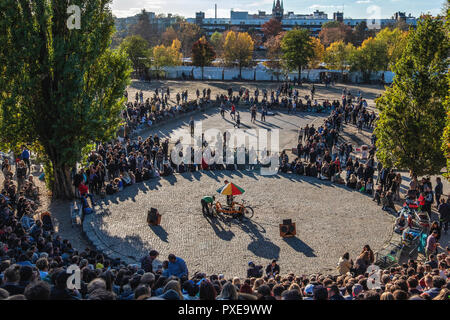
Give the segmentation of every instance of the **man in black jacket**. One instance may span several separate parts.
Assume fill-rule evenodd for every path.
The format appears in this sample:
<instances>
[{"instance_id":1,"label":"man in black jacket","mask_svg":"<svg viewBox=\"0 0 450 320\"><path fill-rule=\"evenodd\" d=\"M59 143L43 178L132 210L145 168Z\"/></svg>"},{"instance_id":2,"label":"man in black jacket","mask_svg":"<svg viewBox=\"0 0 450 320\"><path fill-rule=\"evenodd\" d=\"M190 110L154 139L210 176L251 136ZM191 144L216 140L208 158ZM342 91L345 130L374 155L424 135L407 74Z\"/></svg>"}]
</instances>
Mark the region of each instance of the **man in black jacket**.
<instances>
[{"instance_id":1,"label":"man in black jacket","mask_svg":"<svg viewBox=\"0 0 450 320\"><path fill-rule=\"evenodd\" d=\"M438 208L439 214L440 228L443 229L445 234L447 234L448 230L448 226L450 219L450 199L446 199L448 200L446 201L443 199L441 199L441 203Z\"/></svg>"},{"instance_id":2,"label":"man in black jacket","mask_svg":"<svg viewBox=\"0 0 450 320\"><path fill-rule=\"evenodd\" d=\"M274 277L280 273L280 268L278 264L277 263L276 264L277 260L273 260L266 268L266 272L267 276L271 277L272 276Z\"/></svg>"},{"instance_id":3,"label":"man in black jacket","mask_svg":"<svg viewBox=\"0 0 450 320\"><path fill-rule=\"evenodd\" d=\"M261 278L263 274L262 269L263 268L261 265L257 265L257 267L253 262L249 262L249 267L247 270L247 278L251 278L253 277L257 278Z\"/></svg>"},{"instance_id":4,"label":"man in black jacket","mask_svg":"<svg viewBox=\"0 0 450 320\"><path fill-rule=\"evenodd\" d=\"M146 273L149 272L153 272L153 268L152 265L154 260L158 257L159 253L155 250L151 250L149 254L141 259L141 267Z\"/></svg>"}]
</instances>

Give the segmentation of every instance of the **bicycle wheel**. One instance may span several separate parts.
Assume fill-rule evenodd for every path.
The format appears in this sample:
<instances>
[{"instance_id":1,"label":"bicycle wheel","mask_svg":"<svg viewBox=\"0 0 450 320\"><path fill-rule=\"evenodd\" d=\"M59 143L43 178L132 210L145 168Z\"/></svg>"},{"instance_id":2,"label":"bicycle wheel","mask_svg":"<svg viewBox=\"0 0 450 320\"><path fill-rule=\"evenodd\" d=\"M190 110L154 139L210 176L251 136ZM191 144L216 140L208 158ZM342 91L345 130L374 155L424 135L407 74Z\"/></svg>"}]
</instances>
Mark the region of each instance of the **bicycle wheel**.
<instances>
[{"instance_id":1,"label":"bicycle wheel","mask_svg":"<svg viewBox=\"0 0 450 320\"><path fill-rule=\"evenodd\" d=\"M244 208L244 212L243 213L245 218L250 219L252 218L254 214L254 210L249 206L248 206Z\"/></svg>"}]
</instances>

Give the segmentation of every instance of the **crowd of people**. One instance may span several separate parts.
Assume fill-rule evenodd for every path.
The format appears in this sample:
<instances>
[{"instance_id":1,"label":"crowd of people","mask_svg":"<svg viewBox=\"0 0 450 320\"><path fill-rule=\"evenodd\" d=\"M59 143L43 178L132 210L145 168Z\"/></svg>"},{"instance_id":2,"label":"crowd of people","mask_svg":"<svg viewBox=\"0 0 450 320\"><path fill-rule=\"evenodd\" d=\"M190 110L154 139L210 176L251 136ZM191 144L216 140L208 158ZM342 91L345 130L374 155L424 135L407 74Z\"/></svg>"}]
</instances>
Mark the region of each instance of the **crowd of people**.
<instances>
[{"instance_id":1,"label":"crowd of people","mask_svg":"<svg viewBox=\"0 0 450 320\"><path fill-rule=\"evenodd\" d=\"M142 90L135 92L134 102L129 98L127 90L125 94L127 104L122 116L127 125L128 131L121 135L126 136L137 129L148 128L156 124L172 119L181 114L185 114L196 110L205 111L207 105L213 102L210 88L201 90L197 89L195 93L196 99L188 100L189 94L187 89L175 95L172 101L170 88L162 89L156 88L152 96L144 100L144 94ZM235 93L231 87L227 89L227 94L217 94L214 103L220 106L221 112L227 108L231 109L239 105L261 109L262 120L265 116L271 110L278 109L287 110L288 114L299 112L314 112L319 113L338 108L340 104L339 100L332 101L326 100L320 102L314 98L316 89L313 84L310 95L301 97L298 89L294 89L293 82L284 82L274 90L261 89L257 88L253 91L242 87ZM375 112L359 112L363 108L367 107L367 103L362 97L361 92L357 92L357 100L355 104L351 103L354 98L346 88L343 93L344 117L345 123L352 121L361 131L364 124L368 128L372 127L376 118Z\"/></svg>"},{"instance_id":2,"label":"crowd of people","mask_svg":"<svg viewBox=\"0 0 450 320\"><path fill-rule=\"evenodd\" d=\"M19 300L269 300L449 300L449 284L450 254L448 246L441 254L437 250L442 229L447 233L450 207L449 201L443 198L442 182L437 180L434 190L430 179L426 178L420 181L412 177L407 197L411 200L417 199L427 212L435 201L442 221L430 229L427 241L426 262L409 259L408 263L381 271L379 278L368 269L375 261L375 255L369 246L365 246L353 264L348 253L342 255L333 274L313 274L309 275L283 274L277 260L273 260L266 268L249 261L246 278L226 277L222 274L210 275L199 272L190 275L185 261L171 253L161 262L157 250L152 250L136 264L128 264L118 259L113 260L90 248L78 250L54 231L49 213L38 214L39 192L30 173L30 153L25 147L16 164L10 164L6 158L2 164L4 182L0 200L0 299ZM400 175L390 168L384 168L374 161L375 149L373 145L367 149L367 159L352 160L353 145L338 141L344 123L350 122L361 128L373 126L375 118L368 112L361 96L354 98L344 90L341 101L335 101L329 105L330 115L319 127L309 126L299 129L297 151L293 161L283 151L279 156L279 172L305 175L342 184L369 195L386 210L396 211L392 201L400 200L399 191L402 180ZM154 134L145 140L140 137L135 141L128 138L100 144L88 157L87 162L80 170L73 172L74 186L82 200L84 209L90 209L88 198L95 205L94 197L117 193L129 185L157 177L197 170L234 170L243 169L237 165L230 166L211 165L175 165L171 160L168 140ZM142 95L137 94L135 103L129 104L126 116L129 121L162 121L157 116L170 114L167 101L170 97L170 89L160 95L157 90L152 100L144 103ZM270 102L296 110L299 101L289 84L284 84L274 93L270 93ZM269 94L263 91L261 104L256 91L252 102L248 91L243 90L235 97L229 89L228 95L219 96L218 100L227 105L237 103L239 99L263 110ZM68 282L70 275L67 270L75 265L81 272L80 288L72 288ZM198 99L210 100L211 91L205 90L202 98L200 91L196 92ZM187 92L176 96L177 102L187 103ZM376 182L372 177L378 172Z\"/></svg>"},{"instance_id":3,"label":"crowd of people","mask_svg":"<svg viewBox=\"0 0 450 320\"><path fill-rule=\"evenodd\" d=\"M127 90L124 94L127 100L126 109L122 112L122 117L127 125L129 132L125 132L121 135L126 137L129 133L139 129L149 128L157 124L165 122L178 116L198 110L204 111L206 107L211 101L211 89L203 90L203 96L200 96L199 90L197 90L197 100L188 100L188 90L175 94L176 103L171 103L170 98L171 94L170 87L165 90L156 88L154 92L152 98L147 98L144 103L144 95L142 90L136 92L135 101L130 101Z\"/></svg>"},{"instance_id":4,"label":"crowd of people","mask_svg":"<svg viewBox=\"0 0 450 320\"><path fill-rule=\"evenodd\" d=\"M167 260L159 261L159 253L153 249L137 264L126 264L119 260L109 260L101 254L87 248L83 251L74 250L68 241L61 241L60 237L42 234L46 241L40 241L36 246L30 243L31 236L22 236L19 242L11 242L18 231L16 227L13 231L1 232L2 245L0 253L0 299L15 300L245 300L249 301L262 300L436 300L448 300L450 296L450 281L449 277L450 251L431 257L424 263L410 259L407 263L374 273L368 271L368 266L374 262L374 254L369 246L365 246L355 262L351 260L349 254L345 253L339 261L334 274L323 274L297 275L293 273L282 275L280 266L275 259L265 268L252 262L248 262L247 277L226 277L222 274L207 275L201 272L196 272L191 276L185 261L181 258L169 253ZM80 268L80 276L79 287L73 286L67 268ZM9 249L8 245L19 246L15 249ZM19 249L28 253L18 253Z\"/></svg>"}]
</instances>

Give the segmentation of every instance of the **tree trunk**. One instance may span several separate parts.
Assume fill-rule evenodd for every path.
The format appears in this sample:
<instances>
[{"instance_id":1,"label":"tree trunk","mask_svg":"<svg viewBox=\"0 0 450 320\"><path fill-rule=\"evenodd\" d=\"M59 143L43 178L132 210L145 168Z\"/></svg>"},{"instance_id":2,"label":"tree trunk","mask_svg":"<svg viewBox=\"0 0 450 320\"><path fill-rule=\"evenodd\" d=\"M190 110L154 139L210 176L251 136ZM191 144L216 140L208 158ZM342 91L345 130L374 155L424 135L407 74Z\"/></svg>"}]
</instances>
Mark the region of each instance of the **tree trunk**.
<instances>
[{"instance_id":1,"label":"tree trunk","mask_svg":"<svg viewBox=\"0 0 450 320\"><path fill-rule=\"evenodd\" d=\"M54 178L52 194L53 198L56 199L72 200L75 196L74 189L71 178L70 173L70 168L66 166L58 166L53 163L53 172Z\"/></svg>"},{"instance_id":2,"label":"tree trunk","mask_svg":"<svg viewBox=\"0 0 450 320\"><path fill-rule=\"evenodd\" d=\"M204 79L204 66L200 67L202 68L202 82Z\"/></svg>"},{"instance_id":3,"label":"tree trunk","mask_svg":"<svg viewBox=\"0 0 450 320\"><path fill-rule=\"evenodd\" d=\"M302 67L300 65L298 68L298 76L299 84L300 88L302 86L301 71Z\"/></svg>"}]
</instances>

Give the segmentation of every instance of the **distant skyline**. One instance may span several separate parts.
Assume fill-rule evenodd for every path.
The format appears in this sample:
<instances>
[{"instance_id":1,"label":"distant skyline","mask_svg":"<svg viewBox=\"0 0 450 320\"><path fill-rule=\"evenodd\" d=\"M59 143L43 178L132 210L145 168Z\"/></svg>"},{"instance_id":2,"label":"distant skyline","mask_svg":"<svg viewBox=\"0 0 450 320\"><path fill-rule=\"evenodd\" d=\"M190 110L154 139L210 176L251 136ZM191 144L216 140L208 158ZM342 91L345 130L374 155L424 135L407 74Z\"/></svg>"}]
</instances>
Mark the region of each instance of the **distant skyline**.
<instances>
[{"instance_id":1,"label":"distant skyline","mask_svg":"<svg viewBox=\"0 0 450 320\"><path fill-rule=\"evenodd\" d=\"M333 18L333 12L344 10L344 16L352 18L390 18L395 12L399 11L409 13L417 17L424 13L430 13L435 15L440 13L446 0L334 0L284 0L284 6L285 12L292 11L298 14L308 14L312 13L316 10L323 11L328 14L329 18ZM218 4L218 18L229 18L231 9L238 11L249 11L249 13L256 13L260 10L270 14L272 9L273 0L229 0L225 1L211 0L113 0L111 7L114 15L118 17L127 17L136 15L144 8L148 11L158 13L168 13L177 14L186 18L194 18L196 12L201 11L205 12L206 18L214 18L214 5Z\"/></svg>"}]
</instances>

